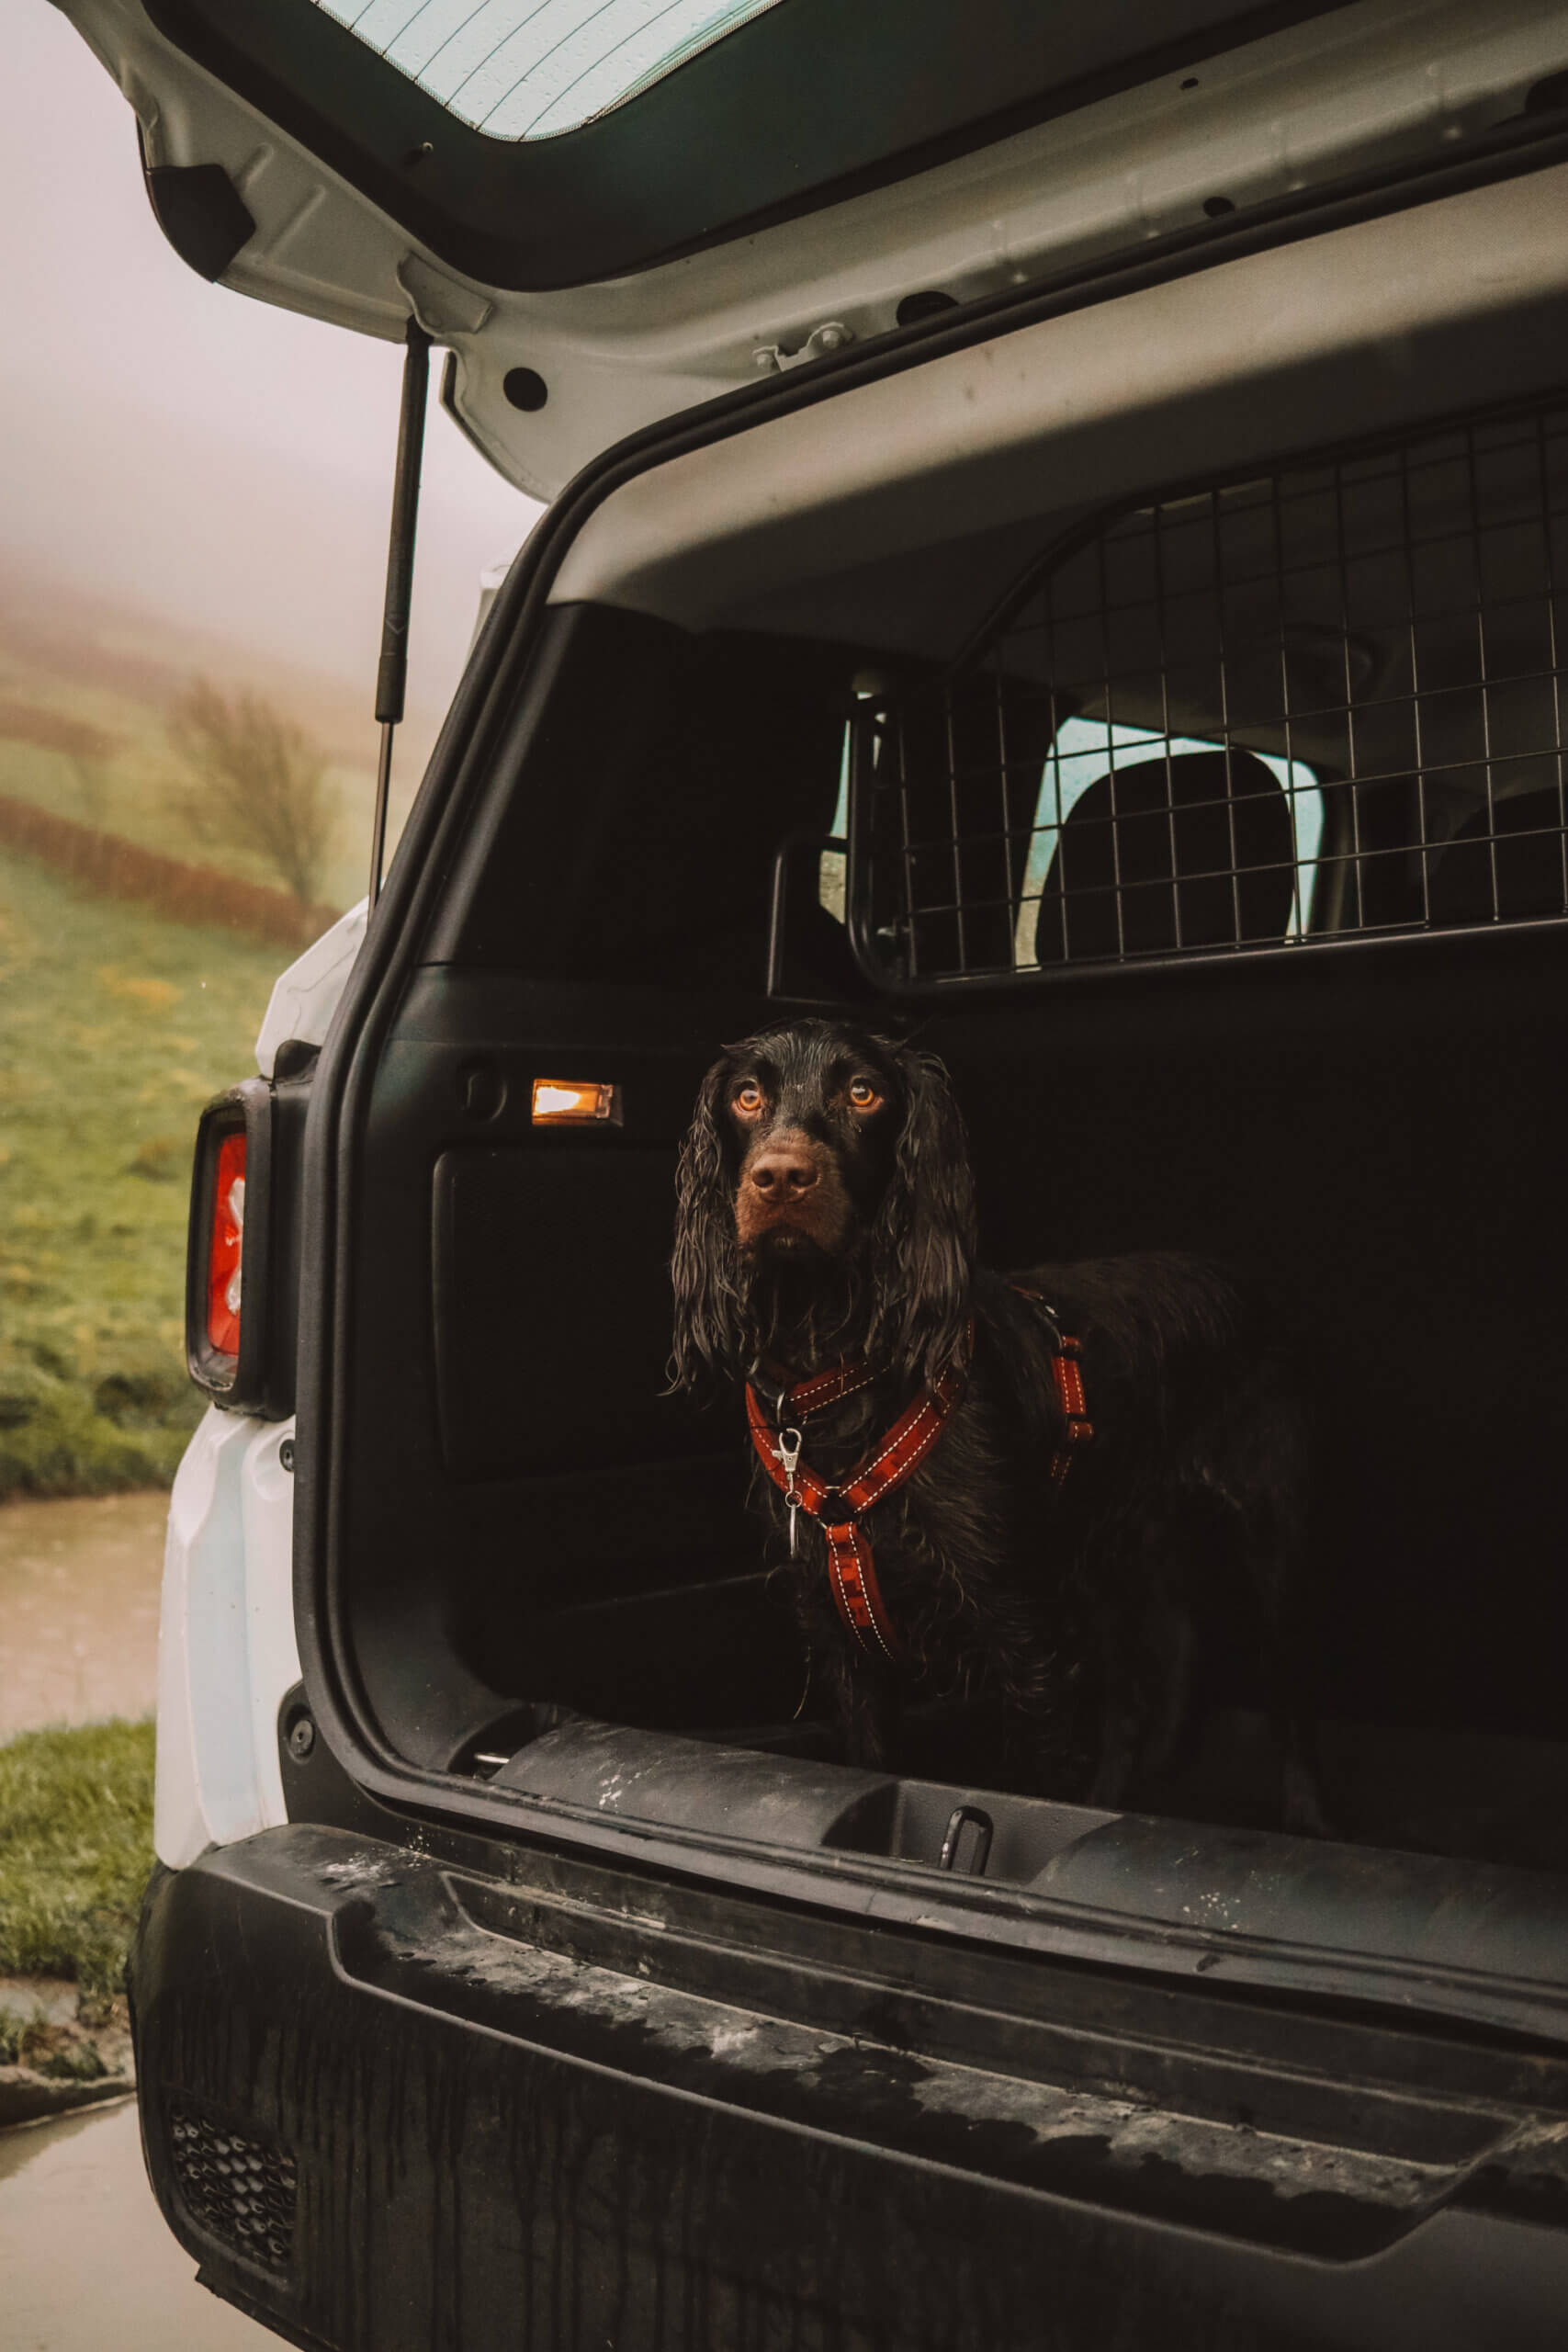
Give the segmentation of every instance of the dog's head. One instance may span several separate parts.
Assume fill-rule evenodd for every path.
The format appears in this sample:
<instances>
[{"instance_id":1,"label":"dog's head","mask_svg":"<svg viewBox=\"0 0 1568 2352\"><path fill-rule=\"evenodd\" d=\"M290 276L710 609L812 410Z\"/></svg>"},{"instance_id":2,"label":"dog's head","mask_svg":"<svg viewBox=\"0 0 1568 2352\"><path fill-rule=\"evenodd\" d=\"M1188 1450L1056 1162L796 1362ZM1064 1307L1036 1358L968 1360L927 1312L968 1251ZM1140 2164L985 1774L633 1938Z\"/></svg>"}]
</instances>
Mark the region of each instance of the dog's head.
<instances>
[{"instance_id":1,"label":"dog's head","mask_svg":"<svg viewBox=\"0 0 1568 2352\"><path fill-rule=\"evenodd\" d=\"M900 1044L835 1023L809 1019L765 1032L729 1048L705 1077L678 1169L673 1374L677 1386L694 1386L705 1373L743 1371L758 1353L773 1354L801 1371L810 1359L863 1348L874 1363L907 1377L933 1382L960 1348L968 1320L975 1249L974 1194L964 1128L942 1064Z\"/></svg>"}]
</instances>

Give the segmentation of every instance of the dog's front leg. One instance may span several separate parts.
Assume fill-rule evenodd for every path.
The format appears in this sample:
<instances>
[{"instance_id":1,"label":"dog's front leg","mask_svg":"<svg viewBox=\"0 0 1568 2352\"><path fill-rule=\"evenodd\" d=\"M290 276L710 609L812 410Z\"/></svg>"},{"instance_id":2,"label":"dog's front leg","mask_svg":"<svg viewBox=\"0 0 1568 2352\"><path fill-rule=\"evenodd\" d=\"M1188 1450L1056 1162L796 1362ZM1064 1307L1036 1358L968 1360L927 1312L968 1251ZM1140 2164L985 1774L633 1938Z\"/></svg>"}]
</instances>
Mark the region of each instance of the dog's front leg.
<instances>
[{"instance_id":1,"label":"dog's front leg","mask_svg":"<svg viewBox=\"0 0 1568 2352\"><path fill-rule=\"evenodd\" d=\"M1133 1790L1145 1786L1168 1766L1189 1724L1194 1646L1193 1630L1189 1613L1167 1595L1157 1595L1147 1603L1144 1622L1133 1632L1123 1627L1110 1628L1106 1643L1105 1699L1097 1767L1088 1800L1090 1805L1114 1811L1126 1804Z\"/></svg>"},{"instance_id":2,"label":"dog's front leg","mask_svg":"<svg viewBox=\"0 0 1568 2352\"><path fill-rule=\"evenodd\" d=\"M888 1769L896 1762L902 1710L899 1687L894 1674L871 1663L840 1653L833 1660L833 1702L842 1761L864 1770Z\"/></svg>"}]
</instances>

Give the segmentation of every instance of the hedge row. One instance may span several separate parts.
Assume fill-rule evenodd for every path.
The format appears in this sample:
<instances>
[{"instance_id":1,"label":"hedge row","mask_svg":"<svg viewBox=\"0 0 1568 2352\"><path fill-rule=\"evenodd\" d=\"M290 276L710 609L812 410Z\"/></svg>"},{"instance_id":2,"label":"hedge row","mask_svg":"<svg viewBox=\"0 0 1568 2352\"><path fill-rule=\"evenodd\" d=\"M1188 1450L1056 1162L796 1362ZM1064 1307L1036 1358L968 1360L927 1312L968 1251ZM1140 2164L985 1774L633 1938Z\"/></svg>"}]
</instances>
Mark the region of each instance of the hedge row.
<instances>
[{"instance_id":1,"label":"hedge row","mask_svg":"<svg viewBox=\"0 0 1568 2352\"><path fill-rule=\"evenodd\" d=\"M12 797L0 795L0 844L47 863L79 888L101 895L141 903L174 920L231 928L296 948L318 935L335 919L336 910L319 906L305 909L284 891L245 881L213 867L171 858Z\"/></svg>"}]
</instances>

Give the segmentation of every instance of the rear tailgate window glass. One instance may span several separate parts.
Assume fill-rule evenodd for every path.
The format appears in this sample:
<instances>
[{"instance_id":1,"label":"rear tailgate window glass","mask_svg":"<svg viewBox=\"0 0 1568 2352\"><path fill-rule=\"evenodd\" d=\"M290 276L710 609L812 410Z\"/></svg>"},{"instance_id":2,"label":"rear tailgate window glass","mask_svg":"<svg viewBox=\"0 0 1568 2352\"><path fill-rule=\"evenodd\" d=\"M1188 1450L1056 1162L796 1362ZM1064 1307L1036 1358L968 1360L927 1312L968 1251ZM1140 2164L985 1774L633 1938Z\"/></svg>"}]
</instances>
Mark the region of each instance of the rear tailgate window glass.
<instances>
[{"instance_id":1,"label":"rear tailgate window glass","mask_svg":"<svg viewBox=\"0 0 1568 2352\"><path fill-rule=\"evenodd\" d=\"M739 26L777 5L779 0L316 0L319 6L436 99L458 119L498 140L533 141L574 129L615 108Z\"/></svg>"}]
</instances>

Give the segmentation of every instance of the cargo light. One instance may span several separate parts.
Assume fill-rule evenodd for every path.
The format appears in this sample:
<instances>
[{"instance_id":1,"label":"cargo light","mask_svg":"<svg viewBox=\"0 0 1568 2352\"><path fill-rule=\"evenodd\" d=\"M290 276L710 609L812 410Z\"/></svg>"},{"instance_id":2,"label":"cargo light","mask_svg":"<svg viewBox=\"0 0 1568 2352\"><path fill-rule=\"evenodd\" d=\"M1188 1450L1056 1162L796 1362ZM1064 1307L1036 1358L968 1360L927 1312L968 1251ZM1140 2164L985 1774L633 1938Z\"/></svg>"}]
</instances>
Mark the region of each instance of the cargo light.
<instances>
[{"instance_id":1,"label":"cargo light","mask_svg":"<svg viewBox=\"0 0 1568 2352\"><path fill-rule=\"evenodd\" d=\"M621 1089L617 1083L538 1080L534 1080L532 1094L532 1122L535 1125L622 1124Z\"/></svg>"},{"instance_id":2,"label":"cargo light","mask_svg":"<svg viewBox=\"0 0 1568 2352\"><path fill-rule=\"evenodd\" d=\"M207 1276L207 1337L214 1351L238 1358L240 1340L247 1138L243 1127L226 1135L219 1146L216 1163Z\"/></svg>"}]
</instances>

